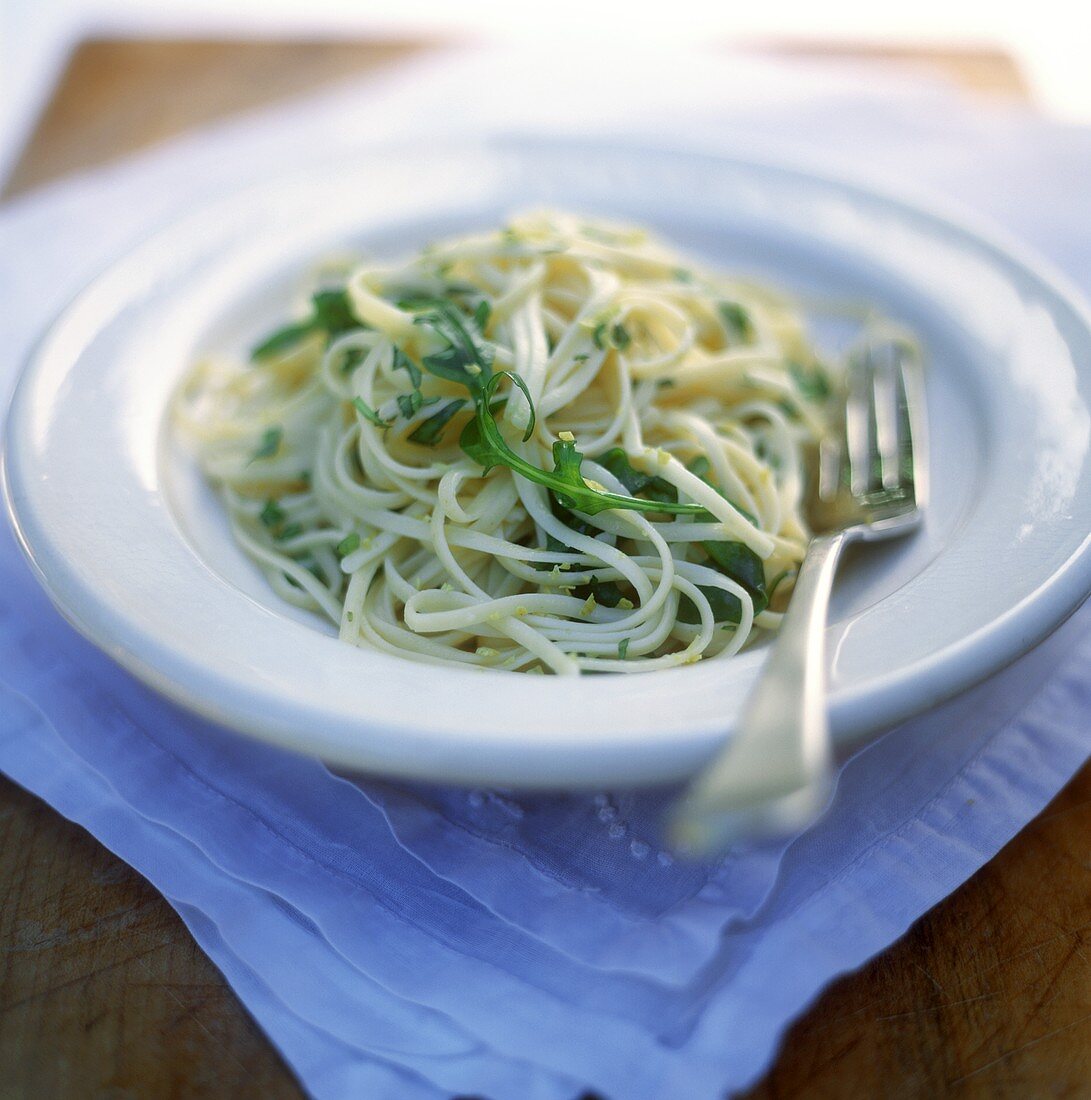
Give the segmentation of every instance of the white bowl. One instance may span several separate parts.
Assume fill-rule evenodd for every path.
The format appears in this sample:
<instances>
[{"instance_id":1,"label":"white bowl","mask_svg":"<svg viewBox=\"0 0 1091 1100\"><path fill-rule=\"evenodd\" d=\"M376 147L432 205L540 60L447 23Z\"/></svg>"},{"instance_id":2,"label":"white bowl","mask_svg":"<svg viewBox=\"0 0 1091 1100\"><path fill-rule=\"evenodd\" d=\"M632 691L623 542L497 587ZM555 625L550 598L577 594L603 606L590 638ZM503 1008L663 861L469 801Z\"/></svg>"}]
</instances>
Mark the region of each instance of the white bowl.
<instances>
[{"instance_id":1,"label":"white bowl","mask_svg":"<svg viewBox=\"0 0 1091 1100\"><path fill-rule=\"evenodd\" d=\"M548 786L659 782L691 774L729 733L764 655L760 648L732 660L634 676L528 677L513 673L426 667L339 643L317 619L282 604L230 539L222 513L188 457L164 428L164 408L180 374L201 350L245 345L280 318L309 261L343 245L400 253L443 233L494 225L515 210L542 203L642 222L717 267L747 271L795 287L865 298L921 333L927 348L933 499L923 532L906 542L863 550L844 565L830 625L832 731L842 744L879 730L980 680L1033 645L1077 606L1091 588L1091 328L1081 306L1041 264L938 215L848 184L780 167L642 148L539 141L435 150L387 150L353 162L321 166L223 199L153 237L105 272L70 305L45 336L24 372L11 409L5 456L5 493L20 539L41 581L65 616L125 667L170 697L229 727L353 768L451 781Z\"/></svg>"}]
</instances>

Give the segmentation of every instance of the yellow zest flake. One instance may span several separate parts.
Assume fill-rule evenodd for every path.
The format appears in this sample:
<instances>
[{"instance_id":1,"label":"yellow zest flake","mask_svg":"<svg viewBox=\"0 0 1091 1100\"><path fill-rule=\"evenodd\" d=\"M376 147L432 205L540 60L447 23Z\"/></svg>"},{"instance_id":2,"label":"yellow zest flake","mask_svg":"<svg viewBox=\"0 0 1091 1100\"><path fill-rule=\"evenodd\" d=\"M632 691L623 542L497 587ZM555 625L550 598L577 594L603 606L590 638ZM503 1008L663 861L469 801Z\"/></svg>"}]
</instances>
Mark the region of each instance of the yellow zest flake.
<instances>
[{"instance_id":1,"label":"yellow zest flake","mask_svg":"<svg viewBox=\"0 0 1091 1100\"><path fill-rule=\"evenodd\" d=\"M571 431L560 431L558 437L561 441L568 442L575 442L575 437Z\"/></svg>"},{"instance_id":2,"label":"yellow zest flake","mask_svg":"<svg viewBox=\"0 0 1091 1100\"><path fill-rule=\"evenodd\" d=\"M465 368L466 372L472 375L481 375L481 368L477 363L466 363Z\"/></svg>"},{"instance_id":3,"label":"yellow zest flake","mask_svg":"<svg viewBox=\"0 0 1091 1100\"><path fill-rule=\"evenodd\" d=\"M527 608L524 606L518 606L515 611L516 617L524 617L529 613Z\"/></svg>"},{"instance_id":4,"label":"yellow zest flake","mask_svg":"<svg viewBox=\"0 0 1091 1100\"><path fill-rule=\"evenodd\" d=\"M618 607L624 610L632 610L634 607L634 603L627 598L623 597L618 600Z\"/></svg>"},{"instance_id":5,"label":"yellow zest flake","mask_svg":"<svg viewBox=\"0 0 1091 1100\"><path fill-rule=\"evenodd\" d=\"M594 595L593 594L588 596L580 611L580 617L588 617L595 609L597 605Z\"/></svg>"}]
</instances>

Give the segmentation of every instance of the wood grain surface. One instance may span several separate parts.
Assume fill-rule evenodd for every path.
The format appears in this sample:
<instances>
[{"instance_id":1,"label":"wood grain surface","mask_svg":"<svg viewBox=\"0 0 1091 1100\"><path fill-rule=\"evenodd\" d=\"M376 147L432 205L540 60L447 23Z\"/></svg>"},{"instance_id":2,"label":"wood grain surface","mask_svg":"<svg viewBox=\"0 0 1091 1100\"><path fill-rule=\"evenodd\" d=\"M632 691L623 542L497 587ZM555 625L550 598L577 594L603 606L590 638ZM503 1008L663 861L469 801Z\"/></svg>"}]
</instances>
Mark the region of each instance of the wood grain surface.
<instances>
[{"instance_id":1,"label":"wood grain surface","mask_svg":"<svg viewBox=\"0 0 1091 1100\"><path fill-rule=\"evenodd\" d=\"M1088 765L1046 811L968 883L922 919L886 953L831 987L790 1030L778 1063L748 1100L857 1097L1083 1098L1091 1094L1091 775ZM168 905L144 880L84 832L6 780L0 779L0 1098L183 1097L295 1098L302 1094L288 1071ZM10 195L82 167L91 166L213 118L315 87L328 80L396 63L420 44L319 43L89 42L80 47L7 187ZM1004 56L943 51L899 57L917 66L933 64L980 92L1020 93L1017 71Z\"/></svg>"}]
</instances>

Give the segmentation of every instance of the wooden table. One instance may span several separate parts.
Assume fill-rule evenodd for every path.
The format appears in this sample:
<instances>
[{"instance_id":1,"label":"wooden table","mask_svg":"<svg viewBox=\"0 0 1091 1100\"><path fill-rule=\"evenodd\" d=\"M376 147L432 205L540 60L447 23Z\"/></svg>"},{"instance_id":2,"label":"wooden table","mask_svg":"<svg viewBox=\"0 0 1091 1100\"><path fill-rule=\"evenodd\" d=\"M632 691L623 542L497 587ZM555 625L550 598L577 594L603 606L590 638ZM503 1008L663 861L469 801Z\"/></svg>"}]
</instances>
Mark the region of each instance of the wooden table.
<instances>
[{"instance_id":1,"label":"wooden table","mask_svg":"<svg viewBox=\"0 0 1091 1100\"><path fill-rule=\"evenodd\" d=\"M750 1099L972 1096L1010 1098L1091 1096L1091 778L1088 765L1042 815L967 884L917 923L905 938L856 974L837 981L791 1029L777 1065ZM0 1097L161 1096L299 1097L300 1091L288 1071L167 904L143 879L78 828L6 780L0 779ZM308 89L334 78L398 63L421 44L138 42L87 42L77 51L6 189L11 195L216 117ZM1017 96L1025 92L1009 59L994 53L877 51L866 54L873 63L937 66L978 94Z\"/></svg>"}]
</instances>

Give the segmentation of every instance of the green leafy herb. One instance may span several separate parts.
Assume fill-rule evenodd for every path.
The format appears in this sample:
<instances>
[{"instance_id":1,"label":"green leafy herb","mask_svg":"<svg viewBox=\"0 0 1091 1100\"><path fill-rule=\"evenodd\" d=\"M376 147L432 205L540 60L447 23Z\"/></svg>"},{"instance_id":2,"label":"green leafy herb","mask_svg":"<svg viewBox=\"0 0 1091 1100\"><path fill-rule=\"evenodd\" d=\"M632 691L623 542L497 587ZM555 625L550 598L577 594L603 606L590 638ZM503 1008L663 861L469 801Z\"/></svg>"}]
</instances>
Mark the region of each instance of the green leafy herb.
<instances>
[{"instance_id":1,"label":"green leafy herb","mask_svg":"<svg viewBox=\"0 0 1091 1100\"><path fill-rule=\"evenodd\" d=\"M582 353L574 356L573 361L577 363L584 363L589 359L589 355L586 353Z\"/></svg>"},{"instance_id":2,"label":"green leafy herb","mask_svg":"<svg viewBox=\"0 0 1091 1100\"><path fill-rule=\"evenodd\" d=\"M624 638L618 645L618 658L622 660L626 660L630 641L630 638Z\"/></svg>"},{"instance_id":3,"label":"green leafy herb","mask_svg":"<svg viewBox=\"0 0 1091 1100\"><path fill-rule=\"evenodd\" d=\"M286 351L290 350L316 331L312 320L289 324L275 331L251 349L251 360L267 359Z\"/></svg>"},{"instance_id":4,"label":"green leafy herb","mask_svg":"<svg viewBox=\"0 0 1091 1100\"><path fill-rule=\"evenodd\" d=\"M703 542L702 547L709 556L709 564L722 574L733 580L745 589L753 601L754 615L758 614L768 606L769 598L762 560L741 541ZM715 586L697 586L709 601L715 622L739 623L741 617L741 603L737 596ZM696 606L687 597L680 601L678 618L680 622L695 624L701 622Z\"/></svg>"},{"instance_id":5,"label":"green leafy herb","mask_svg":"<svg viewBox=\"0 0 1091 1100\"><path fill-rule=\"evenodd\" d=\"M615 581L599 581L596 577L592 577L588 583L576 589L575 594L581 598L593 598L596 604L615 609L625 596Z\"/></svg>"},{"instance_id":6,"label":"green leafy herb","mask_svg":"<svg viewBox=\"0 0 1091 1100\"><path fill-rule=\"evenodd\" d=\"M790 373L800 394L806 399L817 402L823 401L829 398L831 394L831 387L825 371L818 363L809 370L802 364L796 361L789 361L788 365Z\"/></svg>"},{"instance_id":7,"label":"green leafy herb","mask_svg":"<svg viewBox=\"0 0 1091 1100\"><path fill-rule=\"evenodd\" d=\"M676 502L678 498L677 489L664 479L637 470L629 463L627 455L622 448L616 447L605 453L599 461L607 469L620 481L633 496L643 496L649 499L664 502Z\"/></svg>"},{"instance_id":8,"label":"green leafy herb","mask_svg":"<svg viewBox=\"0 0 1091 1100\"><path fill-rule=\"evenodd\" d=\"M352 532L339 543L336 548L336 552L340 557L344 557L356 550L361 544L361 540L360 535L356 532Z\"/></svg>"},{"instance_id":9,"label":"green leafy herb","mask_svg":"<svg viewBox=\"0 0 1091 1100\"><path fill-rule=\"evenodd\" d=\"M291 523L284 527L275 534L276 540L285 540L293 538L303 533L303 528L301 524L297 523Z\"/></svg>"},{"instance_id":10,"label":"green leafy herb","mask_svg":"<svg viewBox=\"0 0 1091 1100\"><path fill-rule=\"evenodd\" d=\"M596 325L592 332L592 340L596 347L603 350L611 347L620 350L625 350L631 342L631 336L623 324L619 323L610 326L608 322L604 321Z\"/></svg>"},{"instance_id":11,"label":"green leafy herb","mask_svg":"<svg viewBox=\"0 0 1091 1100\"><path fill-rule=\"evenodd\" d=\"M423 445L434 446L440 441L444 429L453 416L459 412L467 403L466 399L458 398L450 401L437 412L426 419L411 433L406 437L409 441Z\"/></svg>"},{"instance_id":12,"label":"green leafy herb","mask_svg":"<svg viewBox=\"0 0 1091 1100\"><path fill-rule=\"evenodd\" d=\"M274 426L266 429L257 448L250 458L250 462L271 458L277 454L280 448L283 436L283 429L279 426Z\"/></svg>"},{"instance_id":13,"label":"green leafy herb","mask_svg":"<svg viewBox=\"0 0 1091 1100\"><path fill-rule=\"evenodd\" d=\"M695 280L692 272L683 268L675 268L672 273L674 280L681 283L691 283Z\"/></svg>"},{"instance_id":14,"label":"green leafy herb","mask_svg":"<svg viewBox=\"0 0 1091 1100\"><path fill-rule=\"evenodd\" d=\"M753 324L749 314L742 306L735 302L727 301L720 301L717 306L721 321L730 336L739 341L744 342L749 341L753 334Z\"/></svg>"},{"instance_id":15,"label":"green leafy herb","mask_svg":"<svg viewBox=\"0 0 1091 1100\"><path fill-rule=\"evenodd\" d=\"M709 459L704 455L699 455L687 464L687 469L700 479L705 480L711 469L711 465Z\"/></svg>"},{"instance_id":16,"label":"green leafy herb","mask_svg":"<svg viewBox=\"0 0 1091 1100\"><path fill-rule=\"evenodd\" d=\"M353 401L353 405L358 412L367 420L378 427L384 428L389 427L391 421L385 420L370 406L360 398L356 397Z\"/></svg>"},{"instance_id":17,"label":"green leafy herb","mask_svg":"<svg viewBox=\"0 0 1091 1100\"><path fill-rule=\"evenodd\" d=\"M283 522L286 517L286 513L275 499L270 498L266 501L260 514L260 520L267 528L272 529L277 527Z\"/></svg>"},{"instance_id":18,"label":"green leafy herb","mask_svg":"<svg viewBox=\"0 0 1091 1100\"><path fill-rule=\"evenodd\" d=\"M396 400L404 419L411 419L422 408L435 404L441 399L437 396L424 398L419 389L415 389L407 394L398 394Z\"/></svg>"},{"instance_id":19,"label":"green leafy herb","mask_svg":"<svg viewBox=\"0 0 1091 1100\"><path fill-rule=\"evenodd\" d=\"M393 370L404 369L409 375L411 384L415 389L419 389L423 376L420 369L400 348L396 348L394 354Z\"/></svg>"},{"instance_id":20,"label":"green leafy herb","mask_svg":"<svg viewBox=\"0 0 1091 1100\"><path fill-rule=\"evenodd\" d=\"M275 331L254 347L251 352L251 360L266 359L290 350L315 333L325 333L328 340L349 330L366 327L353 315L347 292L343 290L321 290L312 296L312 316L304 321L291 323Z\"/></svg>"},{"instance_id":21,"label":"green leafy herb","mask_svg":"<svg viewBox=\"0 0 1091 1100\"><path fill-rule=\"evenodd\" d=\"M478 329L483 333L487 327L492 311L491 305L486 299L482 299L474 311L473 318Z\"/></svg>"},{"instance_id":22,"label":"green leafy herb","mask_svg":"<svg viewBox=\"0 0 1091 1100\"><path fill-rule=\"evenodd\" d=\"M342 289L320 291L314 294L312 298L315 325L326 332L331 338L353 329L365 327L353 314L349 297L346 291Z\"/></svg>"},{"instance_id":23,"label":"green leafy herb","mask_svg":"<svg viewBox=\"0 0 1091 1100\"><path fill-rule=\"evenodd\" d=\"M492 376L475 394L476 416L464 427L460 440L461 448L483 467L485 473L497 466L503 465L531 481L549 488L564 507L592 515L607 509L615 508L654 513L693 514L703 510L698 504L662 502L625 496L594 489L585 482L581 474L582 455L576 448L574 440L559 439L553 446L554 467L552 471L541 470L511 449L502 435L491 410L490 401L501 379L512 376L507 371Z\"/></svg>"}]
</instances>

